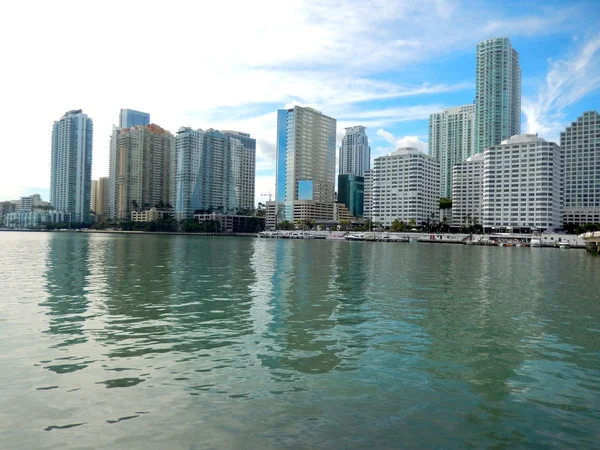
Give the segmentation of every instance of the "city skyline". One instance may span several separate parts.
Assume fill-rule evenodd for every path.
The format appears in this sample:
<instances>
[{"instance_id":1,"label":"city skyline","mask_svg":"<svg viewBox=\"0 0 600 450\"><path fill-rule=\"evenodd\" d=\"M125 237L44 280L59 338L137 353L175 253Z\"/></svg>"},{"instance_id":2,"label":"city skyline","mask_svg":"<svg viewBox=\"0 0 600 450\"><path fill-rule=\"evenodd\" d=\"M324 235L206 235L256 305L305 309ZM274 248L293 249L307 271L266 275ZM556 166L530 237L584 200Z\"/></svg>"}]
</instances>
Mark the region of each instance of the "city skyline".
<instances>
[{"instance_id":1,"label":"city skyline","mask_svg":"<svg viewBox=\"0 0 600 450\"><path fill-rule=\"evenodd\" d=\"M3 159L20 170L11 171L0 180L0 200L13 199L36 191L48 198L48 124L64 111L80 107L94 119L94 157L92 178L107 176L111 125L117 125L120 108L132 108L150 113L153 121L174 134L182 125L197 128L234 129L249 133L257 139L257 167L256 200L265 201L275 185L276 110L296 104L310 106L338 119L336 149L340 145L345 126L366 125L373 159L405 145L425 149L429 114L451 107L471 103L475 97L475 54L478 41L506 35L519 54L522 71L522 132L537 132L547 140L559 143L559 134L584 111L597 110L600 98L600 37L593 27L600 8L596 2L556 2L551 9L534 5L489 4L474 11L470 2L422 2L411 4L387 2L367 7L348 2L343 11L333 7L307 4L294 16L290 12L294 5L266 4L255 12L248 5L232 19L244 24L243 57L231 58L231 52L241 44L234 35L220 42L207 55L217 60L214 71L194 71L173 76L158 73L124 84L121 72L107 70L129 56L109 51L117 37L107 36L100 27L83 27L83 22L68 33L79 32L90 43L80 64L86 68L86 78L68 80L53 69L55 62L45 56L47 48L63 36L61 21L73 22L80 13L120 23L133 7L124 4L122 17L116 17L107 9L96 4L60 17L60 11L69 12L66 6L52 8L40 2L40 16L58 16L51 29L37 17L23 28L34 27L46 32L48 37L42 44L25 39L3 52L5 62L16 69L7 74L2 97L8 100L1 119L12 132L5 145L16 147L16 136L28 132L27 151L13 152L4 147ZM186 27L182 26L170 33L150 37L140 56L152 54L157 46L177 57L189 51ZM261 17L254 23L247 18L259 16L291 17L300 35L311 35L311 40L293 38L284 52L275 41L281 30L274 20ZM16 120L32 103L22 101L25 96L41 100L26 127ZM45 76L34 83L26 83L38 60L46 65ZM16 27L24 27L17 19L0 32L20 35ZM150 7L142 12L147 24L160 18ZM21 5L11 3L6 14L23 15ZM360 24L351 36L344 32L348 20ZM416 16L427 18L415 28L411 23ZM136 25L136 32L143 33L145 25ZM253 27L266 29L260 37ZM222 6L210 5L215 14ZM357 41L364 41L364 47L357 49ZM22 54L29 54L27 62L20 59ZM166 6L167 15L174 11Z\"/></svg>"}]
</instances>

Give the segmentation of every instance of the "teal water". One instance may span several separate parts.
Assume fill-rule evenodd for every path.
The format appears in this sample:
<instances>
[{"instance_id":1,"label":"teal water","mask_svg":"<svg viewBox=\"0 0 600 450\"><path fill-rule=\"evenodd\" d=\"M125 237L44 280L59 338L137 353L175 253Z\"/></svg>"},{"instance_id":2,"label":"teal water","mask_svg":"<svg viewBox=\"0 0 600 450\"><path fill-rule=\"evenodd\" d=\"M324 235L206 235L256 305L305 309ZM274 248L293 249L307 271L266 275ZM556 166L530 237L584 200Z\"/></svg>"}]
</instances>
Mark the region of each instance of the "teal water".
<instances>
[{"instance_id":1,"label":"teal water","mask_svg":"<svg viewBox=\"0 0 600 450\"><path fill-rule=\"evenodd\" d=\"M600 261L581 250L498 248L450 245L278 240L224 237L95 235L68 233L3 233L0 237L0 448L123 449L250 449L467 448L593 448L600 442Z\"/></svg>"}]
</instances>

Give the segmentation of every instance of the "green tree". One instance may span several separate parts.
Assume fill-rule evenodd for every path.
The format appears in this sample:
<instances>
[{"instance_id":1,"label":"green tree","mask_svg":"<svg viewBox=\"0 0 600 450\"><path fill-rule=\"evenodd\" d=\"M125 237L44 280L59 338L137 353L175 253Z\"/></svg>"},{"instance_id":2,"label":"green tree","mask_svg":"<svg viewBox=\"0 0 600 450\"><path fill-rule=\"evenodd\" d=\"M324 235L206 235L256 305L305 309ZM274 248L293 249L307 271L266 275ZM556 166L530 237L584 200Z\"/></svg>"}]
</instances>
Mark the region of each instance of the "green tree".
<instances>
[{"instance_id":1,"label":"green tree","mask_svg":"<svg viewBox=\"0 0 600 450\"><path fill-rule=\"evenodd\" d=\"M405 230L406 226L406 225L404 222L397 219L396 219L392 222L391 227L391 231L394 232L401 232Z\"/></svg>"},{"instance_id":2,"label":"green tree","mask_svg":"<svg viewBox=\"0 0 600 450\"><path fill-rule=\"evenodd\" d=\"M451 209L452 207L452 200L444 197L445 198L440 198L439 203L439 208L443 210L444 209Z\"/></svg>"},{"instance_id":3,"label":"green tree","mask_svg":"<svg viewBox=\"0 0 600 450\"><path fill-rule=\"evenodd\" d=\"M416 220L414 218L410 218L412 219L409 219L409 227L411 230L417 226L416 224Z\"/></svg>"}]
</instances>

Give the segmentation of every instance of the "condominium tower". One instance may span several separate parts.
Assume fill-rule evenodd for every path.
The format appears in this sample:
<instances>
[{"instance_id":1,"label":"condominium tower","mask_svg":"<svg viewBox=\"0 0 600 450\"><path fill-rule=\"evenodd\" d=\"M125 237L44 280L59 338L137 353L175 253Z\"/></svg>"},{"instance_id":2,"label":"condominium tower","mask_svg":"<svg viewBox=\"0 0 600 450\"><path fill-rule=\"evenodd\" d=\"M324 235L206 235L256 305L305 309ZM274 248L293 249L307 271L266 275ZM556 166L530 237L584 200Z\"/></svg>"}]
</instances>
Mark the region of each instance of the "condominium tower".
<instances>
[{"instance_id":1,"label":"condominium tower","mask_svg":"<svg viewBox=\"0 0 600 450\"><path fill-rule=\"evenodd\" d=\"M429 124L429 146L431 155L440 162L440 197L452 198L452 175L454 165L468 158L474 154L475 142L475 104L462 106L449 108L439 113L431 114Z\"/></svg>"},{"instance_id":2,"label":"condominium tower","mask_svg":"<svg viewBox=\"0 0 600 450\"><path fill-rule=\"evenodd\" d=\"M560 147L556 144L530 134L516 136L504 141L499 145L489 147L484 151L482 212L484 229L491 230L500 228L525 229L536 229L540 231L552 231L561 228L562 222L561 212L563 204L561 188L562 166Z\"/></svg>"},{"instance_id":3,"label":"condominium tower","mask_svg":"<svg viewBox=\"0 0 600 450\"><path fill-rule=\"evenodd\" d=\"M93 124L91 119L79 109L66 112L61 119L54 122L52 136L51 165L50 202L56 211L69 213L73 223L88 223L90 218L91 179L92 161Z\"/></svg>"},{"instance_id":4,"label":"condominium tower","mask_svg":"<svg viewBox=\"0 0 600 450\"><path fill-rule=\"evenodd\" d=\"M135 126L146 126L150 124L150 114L130 109L121 109L119 119L119 128L129 128Z\"/></svg>"},{"instance_id":5,"label":"condominium tower","mask_svg":"<svg viewBox=\"0 0 600 450\"><path fill-rule=\"evenodd\" d=\"M366 134L366 128L362 126L347 127L343 138L339 153L339 175L349 174L364 177L364 172L370 169L370 147L368 142L368 138Z\"/></svg>"},{"instance_id":6,"label":"condominium tower","mask_svg":"<svg viewBox=\"0 0 600 450\"><path fill-rule=\"evenodd\" d=\"M108 217L109 189L109 177L101 177L97 180L92 180L91 210L95 213L96 221L104 221Z\"/></svg>"},{"instance_id":7,"label":"condominium tower","mask_svg":"<svg viewBox=\"0 0 600 450\"><path fill-rule=\"evenodd\" d=\"M109 204L109 211L114 212L114 218L124 220L130 220L132 210L151 207L162 204L166 206L174 203L174 179L176 160L173 135L154 123L147 126L135 126L130 128L116 129L113 133L113 138L115 142L111 142L111 151L115 151L111 158L111 163L110 184L114 186L114 198L110 193Z\"/></svg>"},{"instance_id":8,"label":"condominium tower","mask_svg":"<svg viewBox=\"0 0 600 450\"><path fill-rule=\"evenodd\" d=\"M175 212L178 220L190 219L196 211L208 211L217 210L227 213L237 212L254 208L255 156L256 141L247 133L231 131L205 130L194 130L188 127L182 127L178 132L176 138L177 167L175 175Z\"/></svg>"},{"instance_id":9,"label":"condominium tower","mask_svg":"<svg viewBox=\"0 0 600 450\"><path fill-rule=\"evenodd\" d=\"M365 177L365 202L367 214L365 216L388 227L397 219L409 224L412 219L416 225L421 225L428 220L433 219L439 210L439 162L432 157L419 151L415 148L410 147L398 149L387 155L375 159L372 170L368 171Z\"/></svg>"},{"instance_id":10,"label":"condominium tower","mask_svg":"<svg viewBox=\"0 0 600 450\"><path fill-rule=\"evenodd\" d=\"M283 218L293 221L305 219L320 220L333 220L335 197L335 166L336 120L312 108L295 106L291 109L278 111L276 171L276 201L285 205L282 212Z\"/></svg>"},{"instance_id":11,"label":"condominium tower","mask_svg":"<svg viewBox=\"0 0 600 450\"><path fill-rule=\"evenodd\" d=\"M475 103L476 107L475 118L475 153L483 152L487 147L500 144L500 142L520 133L521 103L521 71L518 52L513 49L509 38L502 37L485 40L477 44L476 67L476 96Z\"/></svg>"},{"instance_id":12,"label":"condominium tower","mask_svg":"<svg viewBox=\"0 0 600 450\"><path fill-rule=\"evenodd\" d=\"M561 133L560 142L563 154L564 168L564 210L563 223L570 223L579 225L587 223L600 223L600 115L595 111L587 111Z\"/></svg>"},{"instance_id":13,"label":"condominium tower","mask_svg":"<svg viewBox=\"0 0 600 450\"><path fill-rule=\"evenodd\" d=\"M484 154L476 154L454 165L453 172L452 211L452 221L451 226L458 228L462 225L468 226L483 223L482 210L483 188L484 158ZM488 197L492 199L496 197Z\"/></svg>"}]
</instances>

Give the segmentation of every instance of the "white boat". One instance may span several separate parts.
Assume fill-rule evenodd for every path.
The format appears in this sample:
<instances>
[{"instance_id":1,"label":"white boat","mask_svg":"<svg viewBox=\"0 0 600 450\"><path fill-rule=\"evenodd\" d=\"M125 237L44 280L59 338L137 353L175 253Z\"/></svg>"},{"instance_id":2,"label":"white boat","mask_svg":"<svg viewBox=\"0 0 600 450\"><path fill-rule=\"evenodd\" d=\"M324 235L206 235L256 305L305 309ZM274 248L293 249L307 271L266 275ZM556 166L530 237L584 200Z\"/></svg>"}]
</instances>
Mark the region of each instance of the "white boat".
<instances>
[{"instance_id":1,"label":"white boat","mask_svg":"<svg viewBox=\"0 0 600 450\"><path fill-rule=\"evenodd\" d=\"M568 249L570 248L570 244L567 242L561 242L558 244L559 248L564 249Z\"/></svg>"},{"instance_id":2,"label":"white boat","mask_svg":"<svg viewBox=\"0 0 600 450\"><path fill-rule=\"evenodd\" d=\"M530 246L533 247L541 247L541 239L539 238L533 237L532 239L531 237Z\"/></svg>"}]
</instances>

